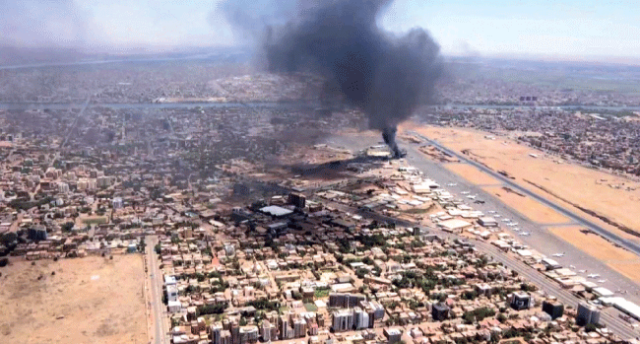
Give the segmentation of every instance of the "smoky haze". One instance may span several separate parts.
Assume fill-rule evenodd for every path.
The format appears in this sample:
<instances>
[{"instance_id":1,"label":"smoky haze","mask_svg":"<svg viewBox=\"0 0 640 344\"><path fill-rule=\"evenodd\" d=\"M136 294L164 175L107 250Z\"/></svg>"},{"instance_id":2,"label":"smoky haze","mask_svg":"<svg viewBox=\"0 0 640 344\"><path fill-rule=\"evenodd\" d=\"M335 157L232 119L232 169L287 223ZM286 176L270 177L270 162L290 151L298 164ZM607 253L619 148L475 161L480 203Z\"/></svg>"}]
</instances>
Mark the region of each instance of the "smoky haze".
<instances>
[{"instance_id":1,"label":"smoky haze","mask_svg":"<svg viewBox=\"0 0 640 344\"><path fill-rule=\"evenodd\" d=\"M438 45L424 29L416 28L403 35L393 34L382 29L377 22L380 15L392 1L378 0L335 0L308 2L273 0L259 0L259 6L251 6L247 0L225 2L221 6L229 21L248 39L256 39L266 62L267 69L272 72L316 71L320 73L336 84L347 101L363 110L368 118L370 127L382 131L384 139L397 158L402 155L394 139L398 124L409 118L418 104L432 101L436 81L442 73L442 64Z\"/></svg>"},{"instance_id":2,"label":"smoky haze","mask_svg":"<svg viewBox=\"0 0 640 344\"><path fill-rule=\"evenodd\" d=\"M82 11L73 0L30 0L26 1L6 0L0 0L0 46L25 47L29 48L38 47L76 47L84 43L87 37L87 14Z\"/></svg>"}]
</instances>

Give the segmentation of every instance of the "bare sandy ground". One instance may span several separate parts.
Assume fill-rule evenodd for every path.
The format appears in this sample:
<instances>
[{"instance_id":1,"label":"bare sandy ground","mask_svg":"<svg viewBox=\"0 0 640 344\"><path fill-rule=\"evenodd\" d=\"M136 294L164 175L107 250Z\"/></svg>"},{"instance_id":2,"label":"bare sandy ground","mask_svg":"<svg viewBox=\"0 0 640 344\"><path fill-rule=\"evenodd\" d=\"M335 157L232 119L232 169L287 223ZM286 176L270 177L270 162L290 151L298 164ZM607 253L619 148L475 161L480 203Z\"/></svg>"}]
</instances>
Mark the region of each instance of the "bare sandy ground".
<instances>
[{"instance_id":1,"label":"bare sandy ground","mask_svg":"<svg viewBox=\"0 0 640 344\"><path fill-rule=\"evenodd\" d=\"M471 165L464 163L449 163L444 165L447 169L459 175L465 179L475 184L480 185L496 185L501 183L500 181L494 178L488 174L481 171L477 168Z\"/></svg>"},{"instance_id":2,"label":"bare sandy ground","mask_svg":"<svg viewBox=\"0 0 640 344\"><path fill-rule=\"evenodd\" d=\"M636 282L640 282L640 262L636 261L637 262L617 262L619 263L612 262L607 265L611 267L628 278Z\"/></svg>"},{"instance_id":3,"label":"bare sandy ground","mask_svg":"<svg viewBox=\"0 0 640 344\"><path fill-rule=\"evenodd\" d=\"M514 178L515 182L564 207L605 227L629 240L639 241L639 238L582 211L573 205L578 205L616 222L634 232L640 234L640 218L636 215L640 213L640 184L630 179L564 161L557 157L548 156L542 152L503 137L498 136L496 140L485 139L486 133L470 129L454 128L443 128L407 123L400 129L410 129L437 140L444 145L459 152L465 151L466 155L496 171L505 171ZM626 187L637 188L637 190L627 191ZM537 158L531 157L530 153L537 154Z\"/></svg>"},{"instance_id":4,"label":"bare sandy ground","mask_svg":"<svg viewBox=\"0 0 640 344\"><path fill-rule=\"evenodd\" d=\"M552 233L588 254L604 262L614 270L635 281L640 283L640 259L634 254L622 248L618 247L599 236L593 233L587 234L580 231L581 227L555 227L549 229Z\"/></svg>"},{"instance_id":5,"label":"bare sandy ground","mask_svg":"<svg viewBox=\"0 0 640 344\"><path fill-rule=\"evenodd\" d=\"M144 273L143 256L137 255L115 256L111 260L100 257L89 257L78 259L67 259L56 262L50 261L37 261L34 267L30 262L22 261L1 269L0 286L0 343L65 343L97 343L101 344L146 343L148 339L144 295Z\"/></svg>"},{"instance_id":6,"label":"bare sandy ground","mask_svg":"<svg viewBox=\"0 0 640 344\"><path fill-rule=\"evenodd\" d=\"M484 190L493 195L494 195L524 216L533 221L538 223L551 224L560 224L569 223L570 219L564 216L552 209L525 195L520 195L513 192L509 192L502 187L485 187Z\"/></svg>"}]
</instances>

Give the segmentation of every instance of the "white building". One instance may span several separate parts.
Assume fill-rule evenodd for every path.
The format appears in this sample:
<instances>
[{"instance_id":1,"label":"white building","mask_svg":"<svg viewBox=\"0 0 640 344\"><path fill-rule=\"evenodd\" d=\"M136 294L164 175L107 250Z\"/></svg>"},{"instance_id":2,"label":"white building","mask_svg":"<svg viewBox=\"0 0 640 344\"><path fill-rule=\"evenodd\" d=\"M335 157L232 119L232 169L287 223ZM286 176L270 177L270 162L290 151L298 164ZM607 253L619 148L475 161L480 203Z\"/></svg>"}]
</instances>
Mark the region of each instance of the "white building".
<instances>
[{"instance_id":1,"label":"white building","mask_svg":"<svg viewBox=\"0 0 640 344\"><path fill-rule=\"evenodd\" d=\"M70 189L68 183L61 182L59 183L58 184L58 192L64 194L69 193Z\"/></svg>"},{"instance_id":2,"label":"white building","mask_svg":"<svg viewBox=\"0 0 640 344\"><path fill-rule=\"evenodd\" d=\"M123 202L121 198L119 197L117 197L112 200L112 206L114 210L123 208Z\"/></svg>"}]
</instances>

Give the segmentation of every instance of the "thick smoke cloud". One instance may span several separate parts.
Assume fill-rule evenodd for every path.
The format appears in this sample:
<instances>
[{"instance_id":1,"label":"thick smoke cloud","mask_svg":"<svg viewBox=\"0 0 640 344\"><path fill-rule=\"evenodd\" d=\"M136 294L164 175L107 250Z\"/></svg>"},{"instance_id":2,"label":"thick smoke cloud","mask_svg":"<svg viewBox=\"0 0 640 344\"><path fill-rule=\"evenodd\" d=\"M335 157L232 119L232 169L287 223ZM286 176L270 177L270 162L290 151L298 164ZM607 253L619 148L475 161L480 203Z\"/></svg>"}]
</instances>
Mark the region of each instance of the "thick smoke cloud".
<instances>
[{"instance_id":1,"label":"thick smoke cloud","mask_svg":"<svg viewBox=\"0 0 640 344\"><path fill-rule=\"evenodd\" d=\"M295 1L259 1L260 5L256 7L248 6L247 1L227 1L222 5L229 21L241 30L245 37L259 37L269 71L276 72L317 71L321 73L337 84L341 92L348 101L363 110L367 115L370 127L382 131L384 139L397 157L402 154L395 141L396 126L409 117L418 104L431 100L436 82L442 71L438 46L425 30L415 29L401 36L386 32L378 26L377 18L392 1L380 0L331 0L304 5ZM255 11L256 9L268 7L269 11Z\"/></svg>"},{"instance_id":2,"label":"thick smoke cloud","mask_svg":"<svg viewBox=\"0 0 640 344\"><path fill-rule=\"evenodd\" d=\"M0 0L0 46L23 47L31 48L36 47L75 47L84 43L87 37L87 16L73 0Z\"/></svg>"}]
</instances>

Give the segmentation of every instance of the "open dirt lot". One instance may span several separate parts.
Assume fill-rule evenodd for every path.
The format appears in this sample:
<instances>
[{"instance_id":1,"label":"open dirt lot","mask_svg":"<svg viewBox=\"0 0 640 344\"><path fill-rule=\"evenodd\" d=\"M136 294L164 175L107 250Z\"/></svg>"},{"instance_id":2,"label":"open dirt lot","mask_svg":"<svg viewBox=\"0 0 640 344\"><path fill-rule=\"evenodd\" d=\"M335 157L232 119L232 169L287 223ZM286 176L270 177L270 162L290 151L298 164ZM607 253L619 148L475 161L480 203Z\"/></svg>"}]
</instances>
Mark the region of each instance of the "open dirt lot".
<instances>
[{"instance_id":1,"label":"open dirt lot","mask_svg":"<svg viewBox=\"0 0 640 344\"><path fill-rule=\"evenodd\" d=\"M494 141L485 138L486 133L470 129L452 128L442 128L412 123L405 123L402 129L408 129L419 132L428 137L437 140L444 145L459 152L466 152L466 155L496 171L506 171L519 184L559 204L581 216L585 216L624 237L630 240L639 241L638 237L629 234L576 208L574 204L590 210L640 234L640 219L636 214L640 213L640 184L629 179L563 161L556 157L549 156L532 148L517 143L505 137L498 136ZM534 153L539 157L533 158L529 153ZM627 187L639 189L627 191Z\"/></svg>"},{"instance_id":2,"label":"open dirt lot","mask_svg":"<svg viewBox=\"0 0 640 344\"><path fill-rule=\"evenodd\" d=\"M496 185L502 183L486 173L482 172L477 168L468 164L464 163L449 163L444 165L447 169L459 175L470 182L474 184L481 185Z\"/></svg>"},{"instance_id":3,"label":"open dirt lot","mask_svg":"<svg viewBox=\"0 0 640 344\"><path fill-rule=\"evenodd\" d=\"M506 190L502 187L485 187L484 190L493 195L497 196L500 200L526 217L534 222L548 224L560 224L569 223L570 219L564 216L550 208L525 195L520 195Z\"/></svg>"},{"instance_id":4,"label":"open dirt lot","mask_svg":"<svg viewBox=\"0 0 640 344\"><path fill-rule=\"evenodd\" d=\"M580 231L581 227L555 227L549 229L553 234L568 242L588 254L604 262L613 269L635 281L640 283L640 259L634 254L622 248L618 247L599 236L592 233L586 234Z\"/></svg>"},{"instance_id":5,"label":"open dirt lot","mask_svg":"<svg viewBox=\"0 0 640 344\"><path fill-rule=\"evenodd\" d=\"M37 261L34 267L27 261L15 262L10 266L0 269L0 301L2 308L0 315L0 343L106 343L146 343L148 339L144 295L144 273L143 256L138 255L116 256L111 260L100 257L91 257L54 261Z\"/></svg>"},{"instance_id":6,"label":"open dirt lot","mask_svg":"<svg viewBox=\"0 0 640 344\"><path fill-rule=\"evenodd\" d=\"M640 262L622 262L618 263L609 263L608 265L623 275L632 280L636 282L640 282Z\"/></svg>"}]
</instances>

